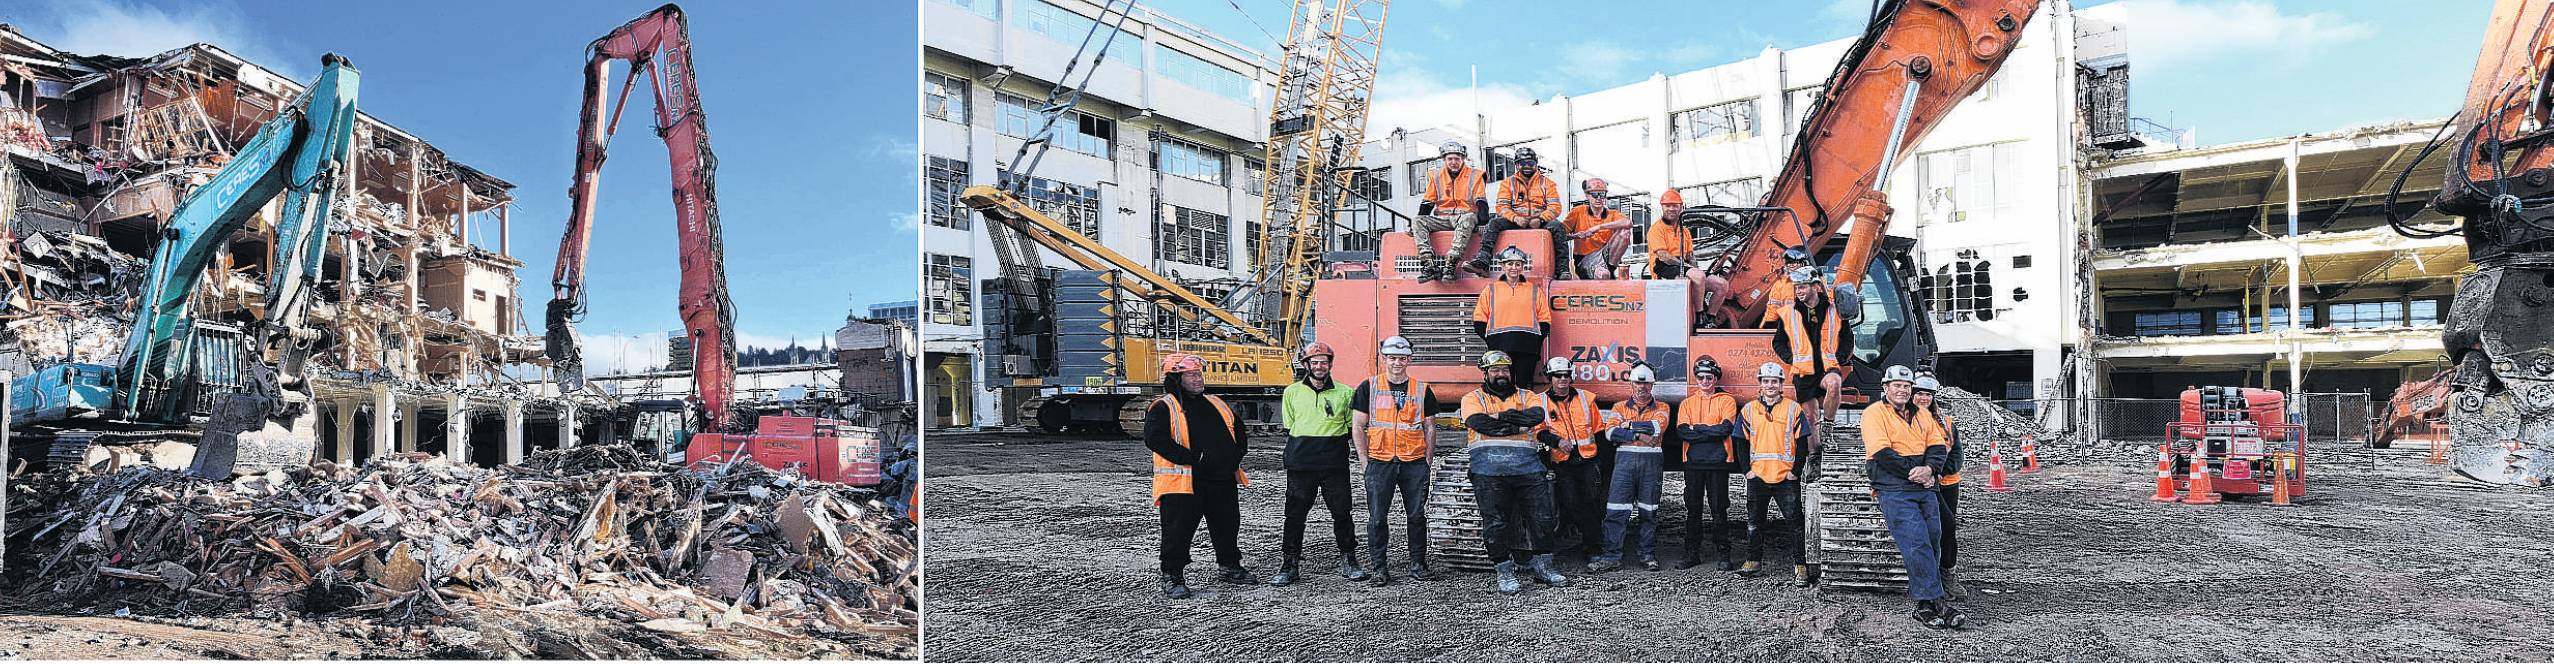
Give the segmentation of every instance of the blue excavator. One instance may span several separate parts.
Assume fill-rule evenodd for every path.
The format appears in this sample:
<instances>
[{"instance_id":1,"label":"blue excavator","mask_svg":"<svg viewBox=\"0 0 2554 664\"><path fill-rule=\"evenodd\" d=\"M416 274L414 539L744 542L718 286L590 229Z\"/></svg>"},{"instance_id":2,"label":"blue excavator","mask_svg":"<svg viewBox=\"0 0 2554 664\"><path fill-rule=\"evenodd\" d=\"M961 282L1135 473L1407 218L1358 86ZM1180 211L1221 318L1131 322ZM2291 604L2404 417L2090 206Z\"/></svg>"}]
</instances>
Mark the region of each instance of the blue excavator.
<instances>
[{"instance_id":1,"label":"blue excavator","mask_svg":"<svg viewBox=\"0 0 2554 664\"><path fill-rule=\"evenodd\" d=\"M205 477L228 478L236 462L242 434L251 433L258 445L285 444L291 463L306 461L316 442L304 364L321 334L303 325L322 266L329 215L352 184L345 179L357 115L358 71L342 55L324 55L322 71L296 103L288 104L207 182L187 194L160 232L128 338L115 366L63 362L12 380L10 406L14 423L53 436L52 459L78 461L92 442L135 432L162 435L171 430L201 426L189 472ZM189 306L208 265L252 216L280 195L262 319L235 325L197 319Z\"/></svg>"}]
</instances>

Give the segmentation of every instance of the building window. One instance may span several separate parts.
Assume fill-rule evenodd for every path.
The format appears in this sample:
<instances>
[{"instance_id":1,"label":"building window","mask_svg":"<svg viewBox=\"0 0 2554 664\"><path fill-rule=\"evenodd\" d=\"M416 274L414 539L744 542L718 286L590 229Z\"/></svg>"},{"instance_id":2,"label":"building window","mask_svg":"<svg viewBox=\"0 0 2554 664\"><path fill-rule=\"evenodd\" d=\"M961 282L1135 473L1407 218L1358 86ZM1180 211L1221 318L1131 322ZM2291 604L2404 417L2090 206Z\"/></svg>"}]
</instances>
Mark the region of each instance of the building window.
<instances>
[{"instance_id":1,"label":"building window","mask_svg":"<svg viewBox=\"0 0 2554 664\"><path fill-rule=\"evenodd\" d=\"M1023 200L1033 208L1084 236L1097 241L1100 237L1100 199L1096 189L1032 176L1024 189ZM1017 175L1004 170L997 173L1006 188L1010 187Z\"/></svg>"},{"instance_id":2,"label":"building window","mask_svg":"<svg viewBox=\"0 0 2554 664\"><path fill-rule=\"evenodd\" d=\"M996 0L940 0L941 2L966 8L988 19L997 18Z\"/></svg>"},{"instance_id":3,"label":"building window","mask_svg":"<svg viewBox=\"0 0 2554 664\"><path fill-rule=\"evenodd\" d=\"M1156 167L1166 174L1178 176L1227 187L1225 154L1201 145L1173 139L1165 139L1158 143Z\"/></svg>"},{"instance_id":4,"label":"building window","mask_svg":"<svg viewBox=\"0 0 2554 664\"><path fill-rule=\"evenodd\" d=\"M1031 138L1038 129L1042 120L1038 104L1024 97L999 91L996 95L997 107L996 130L1000 134L1017 138Z\"/></svg>"},{"instance_id":5,"label":"building window","mask_svg":"<svg viewBox=\"0 0 2554 664\"><path fill-rule=\"evenodd\" d=\"M1246 104L1255 104L1255 85L1249 77L1164 44L1156 44L1157 70L1165 77L1193 88Z\"/></svg>"},{"instance_id":6,"label":"building window","mask_svg":"<svg viewBox=\"0 0 2554 664\"><path fill-rule=\"evenodd\" d=\"M968 184L970 163L966 161L936 156L928 156L926 166L926 187L928 196L926 221L929 225L968 231L971 227L971 211L960 201L959 194Z\"/></svg>"},{"instance_id":7,"label":"building window","mask_svg":"<svg viewBox=\"0 0 2554 664\"><path fill-rule=\"evenodd\" d=\"M1407 171L1405 181L1409 190L1415 194L1420 194L1424 193L1427 180L1431 177L1433 172L1442 167L1442 157L1438 157L1419 161L1410 162L1406 165Z\"/></svg>"},{"instance_id":8,"label":"building window","mask_svg":"<svg viewBox=\"0 0 2554 664\"><path fill-rule=\"evenodd\" d=\"M1389 201L1394 195L1392 184L1388 178L1373 171L1358 171L1351 176L1350 182L1351 190L1357 195L1375 201Z\"/></svg>"},{"instance_id":9,"label":"building window","mask_svg":"<svg viewBox=\"0 0 2554 664\"><path fill-rule=\"evenodd\" d=\"M473 289L472 293L474 301L488 301L488 291L481 289Z\"/></svg>"},{"instance_id":10,"label":"building window","mask_svg":"<svg viewBox=\"0 0 2554 664\"><path fill-rule=\"evenodd\" d=\"M2404 303L2400 301L2377 301L2372 302L2338 303L2327 305L2330 327L2349 329L2395 327L2404 325Z\"/></svg>"},{"instance_id":11,"label":"building window","mask_svg":"<svg viewBox=\"0 0 2554 664\"><path fill-rule=\"evenodd\" d=\"M1070 126L1059 127L1051 144L1075 152L1110 159L1110 145L1114 138L1116 126L1114 120L1079 111L1071 111ZM998 92L996 131L1004 135L1024 139L1033 139L1044 122L1039 103L1022 96Z\"/></svg>"},{"instance_id":12,"label":"building window","mask_svg":"<svg viewBox=\"0 0 2554 664\"><path fill-rule=\"evenodd\" d=\"M1788 120L1787 133L1796 134L1804 128L1808 115L1823 92L1823 85L1817 85L1792 89L1785 93L1785 113Z\"/></svg>"},{"instance_id":13,"label":"building window","mask_svg":"<svg viewBox=\"0 0 2554 664\"><path fill-rule=\"evenodd\" d=\"M1751 98L1678 112L1671 116L1669 146L1671 153L1681 148L1746 139L1754 136L1757 128L1755 99Z\"/></svg>"},{"instance_id":14,"label":"building window","mask_svg":"<svg viewBox=\"0 0 2554 664\"><path fill-rule=\"evenodd\" d=\"M1918 190L1920 198L1919 226L1932 224L1977 221L1996 222L2012 209L2006 189L1998 183L2002 167L2014 165L2017 141L1921 153L1917 155Z\"/></svg>"},{"instance_id":15,"label":"building window","mask_svg":"<svg viewBox=\"0 0 2554 664\"><path fill-rule=\"evenodd\" d=\"M1489 148L1485 153L1487 162L1484 169L1485 174L1491 181L1493 196L1498 180L1503 180L1514 173L1514 156L1519 149L1532 147L1537 149L1538 157L1541 161L1539 168L1549 177L1553 172L1552 166L1555 162L1556 157L1547 146L1536 146L1547 139L1537 139Z\"/></svg>"},{"instance_id":16,"label":"building window","mask_svg":"<svg viewBox=\"0 0 2554 664\"><path fill-rule=\"evenodd\" d=\"M1919 281L1926 295L1928 308L1939 323L1949 323L1993 320L1996 314L1990 261L1981 259L1976 250L1960 250L1952 263L1934 268ZM2193 313L2191 334L2197 334L2198 314Z\"/></svg>"},{"instance_id":17,"label":"building window","mask_svg":"<svg viewBox=\"0 0 2554 664\"><path fill-rule=\"evenodd\" d=\"M2141 337L2156 336L2195 336L2201 334L2201 311L2162 311L2160 312L2138 312L2134 314L2134 334Z\"/></svg>"},{"instance_id":18,"label":"building window","mask_svg":"<svg viewBox=\"0 0 2554 664\"><path fill-rule=\"evenodd\" d=\"M1087 113L1076 111L1077 120L1073 131L1060 133L1055 140L1056 144L1069 150L1103 158L1111 158L1111 145L1116 133L1116 125L1114 120Z\"/></svg>"},{"instance_id":19,"label":"building window","mask_svg":"<svg viewBox=\"0 0 2554 664\"><path fill-rule=\"evenodd\" d=\"M1119 33L1114 35L1105 27L1094 30L1098 23L1089 17L1040 0L1015 0L1012 4L1013 24L1069 46L1083 46L1087 36L1089 48L1097 48L1103 40L1108 40L1105 60L1140 69L1140 37L1131 33Z\"/></svg>"},{"instance_id":20,"label":"building window","mask_svg":"<svg viewBox=\"0 0 2554 664\"><path fill-rule=\"evenodd\" d=\"M1688 206L1713 205L1736 207L1753 207L1760 203L1765 193L1764 179L1757 177L1751 177L1679 188Z\"/></svg>"},{"instance_id":21,"label":"building window","mask_svg":"<svg viewBox=\"0 0 2554 664\"><path fill-rule=\"evenodd\" d=\"M2433 299L2424 299L2411 301L2409 312L2409 325L2435 325L2442 323L2441 312L2441 301Z\"/></svg>"},{"instance_id":22,"label":"building window","mask_svg":"<svg viewBox=\"0 0 2554 664\"><path fill-rule=\"evenodd\" d=\"M1171 205L1172 211L1162 220L1167 226L1155 228L1156 255L1159 259L1220 269L1229 269L1230 246L1227 216Z\"/></svg>"},{"instance_id":23,"label":"building window","mask_svg":"<svg viewBox=\"0 0 2554 664\"><path fill-rule=\"evenodd\" d=\"M1574 132L1569 136L1572 164L1605 163L1635 159L1646 152L1650 133L1647 121L1631 121Z\"/></svg>"},{"instance_id":24,"label":"building window","mask_svg":"<svg viewBox=\"0 0 2554 664\"><path fill-rule=\"evenodd\" d=\"M964 125L967 121L969 82L963 79L934 72L926 72L924 85L925 93L925 116Z\"/></svg>"},{"instance_id":25,"label":"building window","mask_svg":"<svg viewBox=\"0 0 2554 664\"><path fill-rule=\"evenodd\" d=\"M1266 197L1266 164L1260 159L1245 157L1243 161L1245 169L1244 188L1248 195Z\"/></svg>"},{"instance_id":26,"label":"building window","mask_svg":"<svg viewBox=\"0 0 2554 664\"><path fill-rule=\"evenodd\" d=\"M1266 230L1266 225L1260 218L1246 219L1244 228L1246 251L1242 261L1246 267L1263 264L1263 246L1262 237Z\"/></svg>"},{"instance_id":27,"label":"building window","mask_svg":"<svg viewBox=\"0 0 2554 664\"><path fill-rule=\"evenodd\" d=\"M972 261L970 257L926 253L925 288L929 323L964 326L973 325Z\"/></svg>"},{"instance_id":28,"label":"building window","mask_svg":"<svg viewBox=\"0 0 2554 664\"><path fill-rule=\"evenodd\" d=\"M2252 315L2247 317L2244 331L2255 333L2267 331L2282 331L2288 329L2287 310L2285 306L2274 306L2268 308L2269 325L2265 328L2262 316ZM2316 309L2310 305L2298 311L2302 328L2311 329L2317 328Z\"/></svg>"}]
</instances>

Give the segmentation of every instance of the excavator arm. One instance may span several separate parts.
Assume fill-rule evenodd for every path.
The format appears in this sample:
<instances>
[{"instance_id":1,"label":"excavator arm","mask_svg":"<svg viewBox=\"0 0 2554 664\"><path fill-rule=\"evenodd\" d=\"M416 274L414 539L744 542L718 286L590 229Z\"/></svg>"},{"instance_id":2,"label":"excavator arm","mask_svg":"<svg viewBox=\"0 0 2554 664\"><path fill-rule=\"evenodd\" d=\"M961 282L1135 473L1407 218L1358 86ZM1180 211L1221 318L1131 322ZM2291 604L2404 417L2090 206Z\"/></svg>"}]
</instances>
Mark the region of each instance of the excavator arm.
<instances>
[{"instance_id":1,"label":"excavator arm","mask_svg":"<svg viewBox=\"0 0 2554 664\"><path fill-rule=\"evenodd\" d=\"M1890 0L1840 62L1806 119L1784 168L1769 190L1750 236L1713 267L1730 285L1708 304L1715 321L1749 327L1763 316L1767 293L1782 271L1784 250L1801 247L1814 255L1851 221L1853 225L1835 283L1858 285L1879 249L1892 213L1884 192L1889 172L1957 103L1981 87L2011 53L2039 0Z\"/></svg>"},{"instance_id":2,"label":"excavator arm","mask_svg":"<svg viewBox=\"0 0 2554 664\"><path fill-rule=\"evenodd\" d=\"M732 407L736 358L733 310L726 283L714 180L715 162L693 70L685 17L679 6L667 4L617 28L589 45L575 169L570 190L571 207L553 276L554 293L546 313L546 349L566 390L583 385L582 363L572 324L586 311L584 271L595 214L600 172L621 115L643 72L655 96L655 130L668 146L672 171L680 276L678 311L693 348L695 389L713 431L740 426ZM611 65L616 60L632 65L607 113Z\"/></svg>"}]
</instances>

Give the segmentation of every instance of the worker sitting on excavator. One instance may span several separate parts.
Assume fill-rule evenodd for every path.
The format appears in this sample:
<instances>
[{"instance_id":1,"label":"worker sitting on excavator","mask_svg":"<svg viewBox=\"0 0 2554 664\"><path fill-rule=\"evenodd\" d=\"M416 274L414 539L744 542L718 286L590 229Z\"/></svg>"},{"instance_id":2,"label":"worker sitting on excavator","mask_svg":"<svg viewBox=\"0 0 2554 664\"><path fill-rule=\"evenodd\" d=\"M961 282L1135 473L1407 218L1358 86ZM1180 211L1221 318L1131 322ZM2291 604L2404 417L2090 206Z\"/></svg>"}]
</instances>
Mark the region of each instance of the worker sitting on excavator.
<instances>
[{"instance_id":1,"label":"worker sitting on excavator","mask_svg":"<svg viewBox=\"0 0 2554 664\"><path fill-rule=\"evenodd\" d=\"M1965 624L1964 614L1949 604L1940 573L1939 546L1941 519L1939 488L1941 475L1950 462L1948 446L1937 443L1921 423L1922 417L1913 401L1914 373L1906 366L1890 366L1884 374L1883 399L1865 409L1861 428L1870 483L1878 498L1883 516L1906 570L1909 596L1916 601L1915 618L1931 628L1955 628Z\"/></svg>"},{"instance_id":2,"label":"worker sitting on excavator","mask_svg":"<svg viewBox=\"0 0 2554 664\"><path fill-rule=\"evenodd\" d=\"M1585 198L1581 205L1571 208L1563 223L1573 244L1571 250L1574 260L1567 266L1578 270L1576 276L1592 279L1613 279L1622 255L1629 245L1630 234L1621 232L1632 228L1633 222L1619 210L1613 208L1608 197L1609 184L1601 178L1589 178L1581 184Z\"/></svg>"},{"instance_id":3,"label":"worker sitting on excavator","mask_svg":"<svg viewBox=\"0 0 2554 664\"><path fill-rule=\"evenodd\" d=\"M1554 279L1569 279L1567 232L1560 222L1563 205L1556 184L1539 169L1537 154L1530 148L1519 148L1514 159L1514 172L1500 182L1495 206L1496 216L1483 233L1474 257L1467 265L1476 275L1489 276L1491 252L1496 249L1498 239L1504 231L1521 229L1549 233L1553 240L1551 245L1557 261L1561 262L1554 271Z\"/></svg>"},{"instance_id":4,"label":"worker sitting on excavator","mask_svg":"<svg viewBox=\"0 0 2554 664\"><path fill-rule=\"evenodd\" d=\"M1457 277L1453 262L1472 255L1472 242L1479 229L1490 217L1487 195L1488 183L1483 172L1466 164L1467 149L1461 142L1447 141L1440 148L1442 168L1430 170L1421 197L1418 216L1414 217L1410 231L1421 266L1420 281L1437 280L1454 281ZM1430 236L1436 231L1453 231L1453 240L1442 258L1436 252Z\"/></svg>"},{"instance_id":5,"label":"worker sitting on excavator","mask_svg":"<svg viewBox=\"0 0 2554 664\"><path fill-rule=\"evenodd\" d=\"M1543 344L1550 331L1551 307L1547 291L1541 283L1530 280L1526 273L1530 266L1530 258L1523 250L1512 246L1500 251L1500 274L1498 279L1484 288L1478 297L1473 311L1475 332L1489 348L1501 351L1525 367L1534 367L1541 358ZM1526 373L1516 380L1520 386L1532 386L1531 373Z\"/></svg>"},{"instance_id":6,"label":"worker sitting on excavator","mask_svg":"<svg viewBox=\"0 0 2554 664\"><path fill-rule=\"evenodd\" d=\"M1184 575L1200 520L1207 525L1220 569L1218 580L1231 584L1256 585L1259 579L1243 566L1238 541L1240 527L1239 488L1249 482L1239 465L1246 450L1244 431L1231 407L1214 395L1204 393L1203 359L1198 356L1174 353L1163 358L1164 394L1145 410L1144 443L1153 453L1152 494L1161 516L1160 565L1162 590L1169 598L1184 599L1192 596Z\"/></svg>"},{"instance_id":7,"label":"worker sitting on excavator","mask_svg":"<svg viewBox=\"0 0 2554 664\"><path fill-rule=\"evenodd\" d=\"M1798 296L1790 305L1775 309L1770 326L1778 331L1773 340L1775 354L1784 361L1798 399L1808 410L1812 422L1823 423L1831 416L1840 399L1854 339L1849 318L1859 311L1859 302L1849 302L1851 291L1841 292L1823 287L1821 273L1815 268L1804 265L1790 272L1789 280ZM1812 428L1812 437L1819 437L1819 428Z\"/></svg>"}]
</instances>

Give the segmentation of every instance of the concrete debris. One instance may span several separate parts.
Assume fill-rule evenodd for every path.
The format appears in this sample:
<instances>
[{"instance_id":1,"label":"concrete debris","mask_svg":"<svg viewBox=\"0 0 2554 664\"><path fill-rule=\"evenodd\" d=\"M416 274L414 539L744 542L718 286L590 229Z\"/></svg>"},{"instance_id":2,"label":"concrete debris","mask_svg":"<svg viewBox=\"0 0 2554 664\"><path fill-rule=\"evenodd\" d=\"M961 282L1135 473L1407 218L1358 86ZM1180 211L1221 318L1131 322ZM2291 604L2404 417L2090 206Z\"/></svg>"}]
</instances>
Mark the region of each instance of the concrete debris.
<instances>
[{"instance_id":1,"label":"concrete debris","mask_svg":"<svg viewBox=\"0 0 2554 664\"><path fill-rule=\"evenodd\" d=\"M765 634L804 634L869 645L910 643L918 621L915 530L870 490L813 482L747 461L694 470L653 464L623 446L592 446L540 453L522 464L484 470L418 454L391 455L358 469L327 463L215 483L156 468L134 468L103 475L47 473L14 485L8 522L28 574L13 580L15 596L64 607L115 606L185 614L240 612L366 616L386 625L441 624L485 608L572 612L680 632L688 623Z\"/></svg>"},{"instance_id":2,"label":"concrete debris","mask_svg":"<svg viewBox=\"0 0 2554 664\"><path fill-rule=\"evenodd\" d=\"M2062 437L2032 418L2012 412L1986 397L1947 384L1935 396L1935 406L1949 414L1958 433L1967 443L1969 454L1975 460L1984 460L1990 453L1990 443L2001 443L2008 458L2017 453L2020 442L2025 436L2032 438L2040 450L2043 463L2047 463L2052 444L2063 445Z\"/></svg>"}]
</instances>

